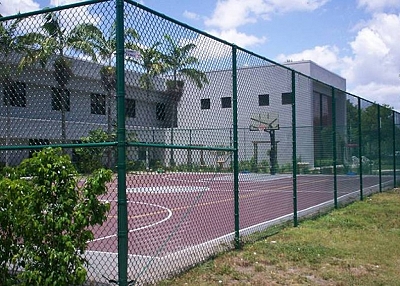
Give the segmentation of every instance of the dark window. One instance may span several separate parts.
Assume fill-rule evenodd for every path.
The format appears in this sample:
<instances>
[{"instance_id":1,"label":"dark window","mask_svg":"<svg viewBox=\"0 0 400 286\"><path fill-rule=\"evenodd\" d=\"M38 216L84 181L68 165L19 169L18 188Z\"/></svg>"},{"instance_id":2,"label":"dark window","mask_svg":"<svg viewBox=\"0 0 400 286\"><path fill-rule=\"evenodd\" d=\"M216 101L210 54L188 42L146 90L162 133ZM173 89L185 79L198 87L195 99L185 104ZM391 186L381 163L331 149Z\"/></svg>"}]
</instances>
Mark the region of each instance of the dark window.
<instances>
[{"instance_id":1,"label":"dark window","mask_svg":"<svg viewBox=\"0 0 400 286\"><path fill-rule=\"evenodd\" d=\"M91 114L95 114L104 115L106 114L106 96L103 94L91 94Z\"/></svg>"},{"instance_id":2,"label":"dark window","mask_svg":"<svg viewBox=\"0 0 400 286\"><path fill-rule=\"evenodd\" d=\"M319 93L315 93L314 91L313 99L314 97L313 106L313 113L314 117L313 122L314 122L314 126L318 126L320 125L321 115L320 111L321 101L321 97Z\"/></svg>"},{"instance_id":3,"label":"dark window","mask_svg":"<svg viewBox=\"0 0 400 286\"><path fill-rule=\"evenodd\" d=\"M146 155L147 151L146 153L147 148L143 147L139 147L138 150L138 160L143 161L145 161L147 157Z\"/></svg>"},{"instance_id":4,"label":"dark window","mask_svg":"<svg viewBox=\"0 0 400 286\"><path fill-rule=\"evenodd\" d=\"M70 111L70 91L66 89L62 89L53 87L52 90L52 109L62 111L62 110L66 111Z\"/></svg>"},{"instance_id":5,"label":"dark window","mask_svg":"<svg viewBox=\"0 0 400 286\"><path fill-rule=\"evenodd\" d=\"M21 107L26 107L26 84L21 82L8 82L10 83L3 84L3 103L6 107L8 105L12 106Z\"/></svg>"},{"instance_id":6,"label":"dark window","mask_svg":"<svg viewBox=\"0 0 400 286\"><path fill-rule=\"evenodd\" d=\"M166 105L163 103L157 103L156 108L156 116L157 120L163 121L165 120L166 110Z\"/></svg>"},{"instance_id":7,"label":"dark window","mask_svg":"<svg viewBox=\"0 0 400 286\"><path fill-rule=\"evenodd\" d=\"M288 93L282 93L282 105L292 104L292 93L290 92Z\"/></svg>"},{"instance_id":8,"label":"dark window","mask_svg":"<svg viewBox=\"0 0 400 286\"><path fill-rule=\"evenodd\" d=\"M129 98L125 99L125 113L126 117L134 118L135 117L135 113L136 103L134 99L127 99Z\"/></svg>"},{"instance_id":9,"label":"dark window","mask_svg":"<svg viewBox=\"0 0 400 286\"><path fill-rule=\"evenodd\" d=\"M269 106L269 94L260 94L262 95L258 95L259 102L259 106Z\"/></svg>"},{"instance_id":10,"label":"dark window","mask_svg":"<svg viewBox=\"0 0 400 286\"><path fill-rule=\"evenodd\" d=\"M201 109L210 109L210 99L208 98L206 99L201 99Z\"/></svg>"},{"instance_id":11,"label":"dark window","mask_svg":"<svg viewBox=\"0 0 400 286\"><path fill-rule=\"evenodd\" d=\"M221 100L221 107L224 108L231 108L231 97L222 97Z\"/></svg>"}]
</instances>

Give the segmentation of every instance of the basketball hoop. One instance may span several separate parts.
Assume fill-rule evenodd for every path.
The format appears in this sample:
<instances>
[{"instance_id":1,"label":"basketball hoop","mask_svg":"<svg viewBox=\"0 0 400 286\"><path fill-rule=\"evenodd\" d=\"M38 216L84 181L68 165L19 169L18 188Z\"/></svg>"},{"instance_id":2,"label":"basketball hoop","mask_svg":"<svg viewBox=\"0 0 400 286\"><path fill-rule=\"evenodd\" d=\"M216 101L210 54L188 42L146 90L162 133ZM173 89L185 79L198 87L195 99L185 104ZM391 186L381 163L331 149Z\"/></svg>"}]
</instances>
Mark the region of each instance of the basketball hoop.
<instances>
[{"instance_id":1,"label":"basketball hoop","mask_svg":"<svg viewBox=\"0 0 400 286\"><path fill-rule=\"evenodd\" d=\"M272 113L264 113L254 114L250 117L250 121L249 130L252 131L272 131L279 130L279 115L276 113L270 112Z\"/></svg>"}]
</instances>

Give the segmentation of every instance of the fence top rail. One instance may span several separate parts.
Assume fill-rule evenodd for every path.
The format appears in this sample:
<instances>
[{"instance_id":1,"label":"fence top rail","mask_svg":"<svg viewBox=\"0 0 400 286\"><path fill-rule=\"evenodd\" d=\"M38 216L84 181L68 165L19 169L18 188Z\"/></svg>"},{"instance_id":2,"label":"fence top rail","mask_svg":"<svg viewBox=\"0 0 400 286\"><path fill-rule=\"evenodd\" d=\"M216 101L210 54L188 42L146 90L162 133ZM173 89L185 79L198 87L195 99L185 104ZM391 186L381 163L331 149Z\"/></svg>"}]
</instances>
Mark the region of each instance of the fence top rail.
<instances>
[{"instance_id":1,"label":"fence top rail","mask_svg":"<svg viewBox=\"0 0 400 286\"><path fill-rule=\"evenodd\" d=\"M34 11L22 13L14 14L16 15L4 16L0 17L0 23L4 21L12 20L22 18L38 15L46 13L75 8L83 6L105 2L109 2L111 0L89 0L85 1L71 4L62 5L54 7L46 7L42 9Z\"/></svg>"},{"instance_id":2,"label":"fence top rail","mask_svg":"<svg viewBox=\"0 0 400 286\"><path fill-rule=\"evenodd\" d=\"M334 88L335 91L342 92L350 96L362 99L362 100L372 104L380 105L378 103L362 98L354 94L348 92L344 90L339 89L322 81L316 79L310 76L295 70L280 63L278 63L263 56L257 54L244 48L236 46L234 43L230 43L224 40L184 23L152 9L132 0L122 0L125 2L138 8L176 24L182 27L204 36L231 47L255 57L267 62L271 64L282 68L294 73L298 75L314 81L328 87ZM84 6L106 2L117 1L115 0L88 0L86 1L54 7L47 7L43 9L31 12L21 13L15 15L5 16L0 17L0 23L9 20L19 19L51 12L69 9Z\"/></svg>"}]
</instances>

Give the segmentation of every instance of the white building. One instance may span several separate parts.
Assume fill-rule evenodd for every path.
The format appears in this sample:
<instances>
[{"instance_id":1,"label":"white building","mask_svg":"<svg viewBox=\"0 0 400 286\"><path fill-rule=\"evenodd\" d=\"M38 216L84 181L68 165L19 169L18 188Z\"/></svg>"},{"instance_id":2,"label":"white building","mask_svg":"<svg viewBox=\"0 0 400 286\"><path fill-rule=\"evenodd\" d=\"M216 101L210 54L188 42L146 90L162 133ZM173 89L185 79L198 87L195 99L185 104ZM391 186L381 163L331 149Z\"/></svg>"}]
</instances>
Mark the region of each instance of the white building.
<instances>
[{"instance_id":1,"label":"white building","mask_svg":"<svg viewBox=\"0 0 400 286\"><path fill-rule=\"evenodd\" d=\"M138 88L140 73L126 70L126 120L127 132L134 132L139 142L182 145L220 147L233 147L232 121L232 71L228 70L207 72L209 83L202 89L197 88L192 82L186 80L183 94L176 113L171 93L166 92L165 79L155 78L155 89L151 91ZM238 90L239 161L245 161L255 157L258 161L269 160L268 151L271 147L269 133L261 131L251 132L249 128L251 117L256 114L279 117L279 128L276 132L278 165L289 164L292 159L292 133L291 70L275 65L264 66L239 68L237 72ZM35 68L26 70L19 75L15 70L10 74L15 83L6 91L3 84L0 106L0 145L32 145L56 143L62 143L62 121L60 99L60 94L53 76L52 64L48 63L48 69ZM287 67L298 71L319 81L296 75L296 123L298 128L297 137L297 155L312 167L315 161L317 145L322 143L314 137L316 125L326 126L332 123L330 117L332 113L330 101L332 90L320 81L342 90L346 90L346 80L310 61L285 63ZM111 106L108 110L108 96L102 86L99 73L101 66L87 61L73 60L72 67L74 75L64 91L65 126L66 142L76 142L88 135L89 130L101 128L106 131L111 123L114 129L116 117L115 93L111 94ZM194 150L175 150L173 156L176 164L217 164L219 152ZM128 149L129 160L159 161L166 165L170 164L171 150L158 148L151 149L143 147ZM0 163L11 165L19 164L22 159L29 156L29 150L19 151L0 151ZM345 96L339 92L336 96L337 125L345 125ZM19 59L3 59L0 63L15 66ZM223 164L228 165L231 158L227 155ZM172 120L177 115L177 123L175 128Z\"/></svg>"},{"instance_id":2,"label":"white building","mask_svg":"<svg viewBox=\"0 0 400 286\"><path fill-rule=\"evenodd\" d=\"M0 58L0 66L11 66L11 71L7 78L3 79L1 84L0 117L0 142L1 146L10 145L41 145L76 142L87 136L90 130L99 129L106 131L111 126L112 132L115 132L116 116L116 95L114 90L109 96L102 86L100 75L100 65L90 62L78 60L72 60L72 69L74 75L65 87L64 91L60 90L53 76L52 63L48 63L46 70L38 67L18 72L16 66L20 59L16 57ZM149 91L138 87L140 74L132 71L126 71L126 91L125 107L127 132L136 128L156 130L158 132L142 132L137 140L145 142L151 141L160 142L165 142L164 131L158 131L170 126L168 115L171 114L169 102L169 95L163 91L165 83L160 79L155 79L155 85L160 89ZM0 164L16 165L29 156L29 150L18 150L16 151L0 151ZM65 111L65 138L63 141L62 130L62 105ZM139 154L130 154L130 157L135 158ZM60 102L64 100L64 106Z\"/></svg>"},{"instance_id":3,"label":"white building","mask_svg":"<svg viewBox=\"0 0 400 286\"><path fill-rule=\"evenodd\" d=\"M275 130L278 164L281 166L292 162L292 75L291 68L307 76L302 76L296 73L295 79L297 140L297 158L313 167L322 143L316 136L318 130L324 127L332 125L332 89L329 85L343 91L347 89L345 79L323 68L311 61L300 62L290 62L285 64L289 69L275 65L239 68L237 72L238 104L238 127L239 161L249 160L253 157L257 157L257 161L265 160L269 161L268 152L271 146L269 133L261 131L251 132L249 128L252 116L259 114L273 118L277 117L279 121L279 130ZM193 83L187 82L179 107L178 116L178 127L181 131L181 136L175 136L174 144L185 144L207 146L233 146L232 137L232 74L231 70L211 72L207 74L210 84L199 90L194 87ZM346 97L344 93L336 91L336 120L337 126L344 126L346 121ZM204 159L205 155L203 151L191 152L190 162L199 163ZM186 159L185 151L181 151L176 157L176 163L185 163ZM209 154L209 163L215 162L215 155ZM191 136L186 130L190 130Z\"/></svg>"}]
</instances>

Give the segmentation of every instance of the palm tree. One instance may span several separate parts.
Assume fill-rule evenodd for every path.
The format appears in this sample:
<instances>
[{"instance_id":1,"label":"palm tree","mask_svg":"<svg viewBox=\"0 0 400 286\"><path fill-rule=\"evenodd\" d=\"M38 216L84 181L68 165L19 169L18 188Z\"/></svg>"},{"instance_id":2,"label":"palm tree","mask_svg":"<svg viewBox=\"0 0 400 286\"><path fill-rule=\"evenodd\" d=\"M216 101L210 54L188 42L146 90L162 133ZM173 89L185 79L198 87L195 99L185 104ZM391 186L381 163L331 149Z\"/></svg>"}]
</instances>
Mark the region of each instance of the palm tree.
<instances>
[{"instance_id":1,"label":"palm tree","mask_svg":"<svg viewBox=\"0 0 400 286\"><path fill-rule=\"evenodd\" d=\"M171 123L171 144L173 140L173 128L177 126L177 108L183 92L184 81L177 77L180 75L194 82L199 89L203 88L204 84L209 84L208 79L205 73L195 68L200 61L192 54L197 45L190 43L181 46L173 40L171 36L167 35L164 35L167 46L167 52L163 56L165 67L164 73L172 73L172 80L167 81L167 90L174 100L172 109L173 111ZM173 148L171 149L170 158L170 164L171 166L175 165Z\"/></svg>"},{"instance_id":2,"label":"palm tree","mask_svg":"<svg viewBox=\"0 0 400 286\"><path fill-rule=\"evenodd\" d=\"M86 24L80 31L78 35L81 40L82 38L90 48L90 55L95 62L100 62L106 64L100 69L100 74L103 87L107 94L108 134L111 134L112 129L111 106L111 100L116 87L116 77L115 68L113 65L113 59L116 49L116 25L115 21L108 30L104 32L93 24ZM127 28L124 30L125 40L124 44L126 49L132 49L136 46L134 40L138 39L138 34L133 28Z\"/></svg>"},{"instance_id":3,"label":"palm tree","mask_svg":"<svg viewBox=\"0 0 400 286\"><path fill-rule=\"evenodd\" d=\"M157 42L149 47L143 47L140 45L136 45L132 48L139 53L139 57L130 59L134 63L140 65L145 71L140 78L140 86L148 90L154 87L153 80L154 77L159 75L164 72L165 66L163 63L163 56L157 49L161 43Z\"/></svg>"},{"instance_id":4,"label":"palm tree","mask_svg":"<svg viewBox=\"0 0 400 286\"><path fill-rule=\"evenodd\" d=\"M103 32L101 29L92 24L84 24L77 34L77 37L85 42L88 47L89 53L93 61L103 63L104 65L100 70L100 75L103 88L106 92L107 104L107 133L110 140L112 137L112 99L114 95L116 87L116 70L113 64L113 59L116 49L117 40L116 35L116 22L114 22L108 30ZM133 28L125 28L124 33L125 38L124 45L125 49L133 49L137 45L133 42L140 37ZM111 167L111 149L107 150L108 163Z\"/></svg>"},{"instance_id":5,"label":"palm tree","mask_svg":"<svg viewBox=\"0 0 400 286\"><path fill-rule=\"evenodd\" d=\"M198 65L199 61L197 58L191 55L196 47L196 45L192 43L186 44L182 46L178 45L169 35L164 35L167 45L167 53L164 54L164 60L166 67L165 72L172 72L172 80L167 83L169 88L178 95L182 96L183 81L178 79L178 75L180 74L187 78L195 83L198 88L202 88L204 85L209 83L206 74L202 72L195 68ZM179 97L178 101L181 99Z\"/></svg>"},{"instance_id":6,"label":"palm tree","mask_svg":"<svg viewBox=\"0 0 400 286\"><path fill-rule=\"evenodd\" d=\"M58 89L54 89L55 97L54 108L61 110L61 136L64 143L66 140L66 125L65 120L66 112L69 108L69 103L68 92L66 87L73 75L70 60L66 57L66 53L70 48L81 52L85 54L91 54L90 47L79 35L85 24L80 24L69 30L63 27L58 14L53 12L49 12L44 15L44 22L41 27L44 33L35 32L27 33L23 38L26 53L22 58L20 62L20 68L25 68L37 62L44 68L48 62L54 59L53 64L54 71L53 76L58 85Z\"/></svg>"},{"instance_id":7,"label":"palm tree","mask_svg":"<svg viewBox=\"0 0 400 286\"><path fill-rule=\"evenodd\" d=\"M2 54L5 61L0 70L0 83L2 87L3 91L4 100L6 107L6 146L9 145L10 130L10 94L16 85L15 81L11 75L12 66L9 64L7 62L9 56L12 52L16 53L21 51L21 46L19 41L21 37L17 32L18 26L22 19L20 18L11 22L10 24L0 23L0 54ZM6 150L6 155L5 162L7 167L9 163L8 157L8 153ZM0 17L2 17L1 13Z\"/></svg>"}]
</instances>

